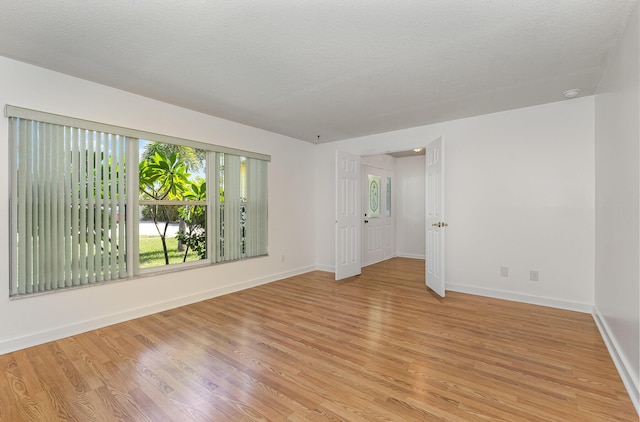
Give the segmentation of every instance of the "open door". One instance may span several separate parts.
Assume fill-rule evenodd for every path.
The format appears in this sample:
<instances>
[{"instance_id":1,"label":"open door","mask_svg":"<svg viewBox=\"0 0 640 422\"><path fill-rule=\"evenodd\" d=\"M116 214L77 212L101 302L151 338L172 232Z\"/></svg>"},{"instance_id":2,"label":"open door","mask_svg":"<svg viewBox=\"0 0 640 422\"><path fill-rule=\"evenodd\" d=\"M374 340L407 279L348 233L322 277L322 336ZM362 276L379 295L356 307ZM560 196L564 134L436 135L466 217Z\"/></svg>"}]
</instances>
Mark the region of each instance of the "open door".
<instances>
[{"instance_id":1,"label":"open door","mask_svg":"<svg viewBox=\"0 0 640 422\"><path fill-rule=\"evenodd\" d=\"M360 228L361 222L360 199L360 157L358 156L338 151L336 155L336 200L335 263L335 279L337 280L361 274L361 239Z\"/></svg>"},{"instance_id":2,"label":"open door","mask_svg":"<svg viewBox=\"0 0 640 422\"><path fill-rule=\"evenodd\" d=\"M426 177L425 181L426 195L426 261L425 265L426 277L426 285L441 297L445 297L445 229L447 225L444 219L444 151L442 138L440 137L428 145L425 150L426 158Z\"/></svg>"}]
</instances>

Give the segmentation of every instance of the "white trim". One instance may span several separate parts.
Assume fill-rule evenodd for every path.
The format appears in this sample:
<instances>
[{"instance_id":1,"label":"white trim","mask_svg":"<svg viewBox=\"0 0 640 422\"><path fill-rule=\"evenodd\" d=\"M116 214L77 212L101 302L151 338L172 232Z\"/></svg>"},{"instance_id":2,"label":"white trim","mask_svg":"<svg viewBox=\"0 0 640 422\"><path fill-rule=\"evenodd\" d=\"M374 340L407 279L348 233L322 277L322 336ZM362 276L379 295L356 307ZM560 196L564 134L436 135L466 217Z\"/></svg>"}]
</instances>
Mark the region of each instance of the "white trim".
<instances>
[{"instance_id":1,"label":"white trim","mask_svg":"<svg viewBox=\"0 0 640 422\"><path fill-rule=\"evenodd\" d=\"M632 402L638 414L640 415L640 386L638 374L634 374L631 370L631 366L628 362L624 354L620 353L621 349L618 344L613 334L606 321L602 316L598 309L594 306L592 311L592 315L611 357L626 388Z\"/></svg>"},{"instance_id":2,"label":"white trim","mask_svg":"<svg viewBox=\"0 0 640 422\"><path fill-rule=\"evenodd\" d=\"M491 289L454 283L446 282L446 290L451 291L470 294L525 303L585 313L591 313L593 305L588 303L569 301L545 297L512 292L496 289Z\"/></svg>"},{"instance_id":3,"label":"white trim","mask_svg":"<svg viewBox=\"0 0 640 422\"><path fill-rule=\"evenodd\" d=\"M210 204L206 201L200 201L178 200L157 200L151 199L147 200L145 199L143 200L138 200L138 205L158 205L181 206L207 206Z\"/></svg>"},{"instance_id":4,"label":"white trim","mask_svg":"<svg viewBox=\"0 0 640 422\"><path fill-rule=\"evenodd\" d=\"M318 271L328 272L333 273L335 272L335 268L334 266L320 265L316 265L314 269Z\"/></svg>"},{"instance_id":5,"label":"white trim","mask_svg":"<svg viewBox=\"0 0 640 422\"><path fill-rule=\"evenodd\" d=\"M15 106L7 104L5 107L5 117L15 117L60 125L70 127L74 127L125 136L128 137L167 143L189 146L195 148L235 155L267 161L271 161L271 155L258 153L227 147L181 138L107 124L35 110Z\"/></svg>"},{"instance_id":6,"label":"white trim","mask_svg":"<svg viewBox=\"0 0 640 422\"><path fill-rule=\"evenodd\" d=\"M247 289L309 272L314 270L314 266L309 266L238 283L171 300L137 308L77 323L59 327L53 329L6 340L0 342L0 355L57 340L126 321L209 299Z\"/></svg>"},{"instance_id":7,"label":"white trim","mask_svg":"<svg viewBox=\"0 0 640 422\"><path fill-rule=\"evenodd\" d=\"M421 255L402 253L397 253L396 256L397 257L415 259L419 259L424 260L426 259L425 255Z\"/></svg>"}]
</instances>

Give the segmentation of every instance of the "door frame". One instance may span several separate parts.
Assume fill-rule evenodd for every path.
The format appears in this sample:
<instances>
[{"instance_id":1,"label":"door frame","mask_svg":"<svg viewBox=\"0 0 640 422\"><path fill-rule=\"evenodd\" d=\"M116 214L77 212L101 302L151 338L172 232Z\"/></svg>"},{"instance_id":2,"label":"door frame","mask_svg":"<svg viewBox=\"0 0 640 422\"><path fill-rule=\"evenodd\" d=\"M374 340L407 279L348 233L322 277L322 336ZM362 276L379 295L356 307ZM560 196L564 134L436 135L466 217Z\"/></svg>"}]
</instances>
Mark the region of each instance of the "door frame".
<instances>
[{"instance_id":1,"label":"door frame","mask_svg":"<svg viewBox=\"0 0 640 422\"><path fill-rule=\"evenodd\" d=\"M375 152L365 155L367 156L388 154L393 152L410 150L416 148L426 148L427 145L439 138L445 139L443 136L437 136L424 145L416 146L412 148L403 148L392 150L381 151L377 153ZM362 232L364 223L362 217L361 219L359 227L360 232L358 235L360 239L356 253L359 255L360 265L362 264ZM337 276L338 260L338 239L337 232L336 230L335 245L336 252L335 253L336 259L335 264L336 274ZM362 193L361 192L361 183L358 183L356 187L356 200L360 203ZM336 202L335 204L336 218L338 213L338 193L336 190ZM425 166L425 171L423 176L425 180L425 202L426 200L426 163ZM425 263L427 258L426 231L425 233ZM426 211L424 216L425 224L425 230L426 228ZM356 155L361 158L363 154L351 154ZM337 167L337 159L336 162L336 175L338 170ZM336 157L340 152L342 151L337 151ZM425 272L425 284L426 282L426 270ZM446 277L444 283L446 289ZM361 217L363 215L361 211L360 213ZM337 217L336 219L336 228L337 226Z\"/></svg>"}]
</instances>

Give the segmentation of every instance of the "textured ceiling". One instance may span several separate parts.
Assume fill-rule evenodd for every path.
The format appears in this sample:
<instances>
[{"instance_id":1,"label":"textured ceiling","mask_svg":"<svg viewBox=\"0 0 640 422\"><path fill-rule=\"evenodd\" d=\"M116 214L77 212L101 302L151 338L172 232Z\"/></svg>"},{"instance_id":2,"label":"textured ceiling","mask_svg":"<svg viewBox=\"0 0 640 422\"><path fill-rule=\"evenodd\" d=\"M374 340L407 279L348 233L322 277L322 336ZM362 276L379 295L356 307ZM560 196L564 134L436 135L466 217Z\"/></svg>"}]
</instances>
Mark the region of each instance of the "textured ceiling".
<instances>
[{"instance_id":1,"label":"textured ceiling","mask_svg":"<svg viewBox=\"0 0 640 422\"><path fill-rule=\"evenodd\" d=\"M562 91L580 87L582 96L593 93L636 0L235 0L231 1L139 0L3 0L0 4L0 55L241 123L312 142L327 142L526 106L562 100Z\"/></svg>"}]
</instances>

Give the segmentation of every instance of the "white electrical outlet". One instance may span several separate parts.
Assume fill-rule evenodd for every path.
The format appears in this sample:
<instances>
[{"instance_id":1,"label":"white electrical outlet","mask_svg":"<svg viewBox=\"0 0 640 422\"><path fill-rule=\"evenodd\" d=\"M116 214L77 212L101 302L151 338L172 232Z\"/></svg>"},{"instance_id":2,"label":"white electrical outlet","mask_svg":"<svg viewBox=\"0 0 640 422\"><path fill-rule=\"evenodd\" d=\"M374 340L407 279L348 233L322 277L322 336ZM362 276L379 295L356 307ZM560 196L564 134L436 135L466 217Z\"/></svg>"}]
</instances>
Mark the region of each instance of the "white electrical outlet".
<instances>
[{"instance_id":1,"label":"white electrical outlet","mask_svg":"<svg viewBox=\"0 0 640 422\"><path fill-rule=\"evenodd\" d=\"M508 273L509 271L508 267L504 266L501 266L500 269L500 276L504 277L508 277Z\"/></svg>"},{"instance_id":2,"label":"white electrical outlet","mask_svg":"<svg viewBox=\"0 0 640 422\"><path fill-rule=\"evenodd\" d=\"M539 272L536 270L530 270L530 281L539 281Z\"/></svg>"}]
</instances>

